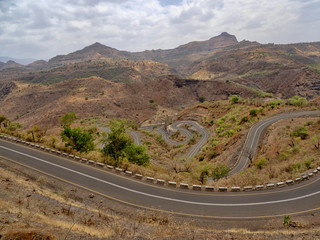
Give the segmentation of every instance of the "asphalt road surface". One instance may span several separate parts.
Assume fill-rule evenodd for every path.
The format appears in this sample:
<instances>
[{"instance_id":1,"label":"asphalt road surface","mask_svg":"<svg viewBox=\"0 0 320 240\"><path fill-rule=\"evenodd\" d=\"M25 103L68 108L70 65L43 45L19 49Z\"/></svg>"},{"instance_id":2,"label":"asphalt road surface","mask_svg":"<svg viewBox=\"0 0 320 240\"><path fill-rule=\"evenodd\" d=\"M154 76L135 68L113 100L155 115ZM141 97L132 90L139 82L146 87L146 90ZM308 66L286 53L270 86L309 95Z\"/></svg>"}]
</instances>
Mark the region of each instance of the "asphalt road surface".
<instances>
[{"instance_id":1,"label":"asphalt road surface","mask_svg":"<svg viewBox=\"0 0 320 240\"><path fill-rule=\"evenodd\" d=\"M194 121L180 121L174 123L170 125L173 129L176 129L186 136L186 141L182 142L177 142L171 139L170 138L170 137L164 129L164 125L156 125L145 127L143 127L143 129L153 131L155 126L157 130L160 134L161 134L163 139L168 143L172 145L176 145L185 144L193 137L192 133L186 129L178 126L185 124L193 126L201 135L200 139L196 144L191 147L190 151L187 152L185 156L185 160L190 159L190 158L195 156L204 145L206 143L209 136L208 132L201 126L196 122Z\"/></svg>"},{"instance_id":2,"label":"asphalt road surface","mask_svg":"<svg viewBox=\"0 0 320 240\"><path fill-rule=\"evenodd\" d=\"M219 192L197 192L189 190L183 190L149 184L135 179L92 167L86 164L66 159L28 147L14 143L0 140L0 155L5 159L54 177L79 187L87 189L95 193L131 206L171 213L192 217L231 219L262 218L289 215L303 214L320 210L320 177L316 176L310 180L299 184L278 189L261 191L236 193L228 192L223 193ZM259 129L254 128L251 132L258 132L252 135L255 138L247 140L246 145L250 142L257 142L265 128L272 123L265 119L265 125L260 125ZM295 117L305 115L305 113L294 113L284 114L282 118ZM281 116L274 116L279 120Z\"/></svg>"},{"instance_id":3,"label":"asphalt road surface","mask_svg":"<svg viewBox=\"0 0 320 240\"><path fill-rule=\"evenodd\" d=\"M295 118L304 116L305 117L309 116L311 117L320 116L320 111L302 111L300 112L292 112L276 115L263 121L259 122L252 127L250 129L246 138L245 143L239 156L236 163L229 173L230 175L241 172L243 170L250 164L250 158L252 159L256 153L258 148L259 142L262 136L263 131L269 127L272 124L282 119Z\"/></svg>"}]
</instances>

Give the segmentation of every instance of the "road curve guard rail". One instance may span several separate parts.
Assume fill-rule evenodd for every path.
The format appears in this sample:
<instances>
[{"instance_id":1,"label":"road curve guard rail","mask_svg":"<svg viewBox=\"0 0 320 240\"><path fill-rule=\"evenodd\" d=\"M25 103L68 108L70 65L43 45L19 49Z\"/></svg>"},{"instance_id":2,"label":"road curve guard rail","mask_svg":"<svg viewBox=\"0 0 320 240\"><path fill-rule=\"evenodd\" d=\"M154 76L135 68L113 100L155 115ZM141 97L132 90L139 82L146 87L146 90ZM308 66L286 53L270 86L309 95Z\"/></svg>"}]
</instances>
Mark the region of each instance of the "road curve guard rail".
<instances>
[{"instance_id":1,"label":"road curve guard rail","mask_svg":"<svg viewBox=\"0 0 320 240\"><path fill-rule=\"evenodd\" d=\"M69 159L75 160L82 163L99 168L111 171L115 173L123 175L129 177L133 177L140 180L153 184L165 186L165 185L171 188L187 189L190 190L198 191L215 192L213 191L222 192L236 192L259 191L280 188L291 185L300 183L313 177L320 173L320 166L314 169L309 170L308 173L304 174L297 178L279 182L275 183L264 184L252 186L246 186L242 187L234 186L229 188L227 187L220 187L197 185L191 185L184 183L178 183L174 181L166 181L162 179L156 179L150 176L144 176L138 173L134 173L130 171L119 168L84 158L52 149L36 144L25 141L11 136L5 135L0 134L0 138L4 140L13 142L25 145L29 147L38 149L38 150L47 152L49 154L53 154Z\"/></svg>"}]
</instances>

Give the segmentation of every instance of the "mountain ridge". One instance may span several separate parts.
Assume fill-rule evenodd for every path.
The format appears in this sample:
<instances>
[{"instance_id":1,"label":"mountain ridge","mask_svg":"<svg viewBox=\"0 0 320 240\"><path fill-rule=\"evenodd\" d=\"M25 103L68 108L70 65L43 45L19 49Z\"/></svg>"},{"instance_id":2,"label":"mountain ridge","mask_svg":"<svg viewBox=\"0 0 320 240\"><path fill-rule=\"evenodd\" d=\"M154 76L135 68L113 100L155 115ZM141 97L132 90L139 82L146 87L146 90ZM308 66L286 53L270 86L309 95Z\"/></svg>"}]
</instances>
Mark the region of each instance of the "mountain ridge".
<instances>
[{"instance_id":1,"label":"mountain ridge","mask_svg":"<svg viewBox=\"0 0 320 240\"><path fill-rule=\"evenodd\" d=\"M207 40L201 41L194 41L184 44L172 49L168 49L164 50L160 49L156 50L147 50L140 52L133 52L118 50L114 48L104 45L98 42L91 45L87 46L80 50L70 53L66 55L59 55L50 59L48 62L49 65L56 65L68 63L72 63L84 61L92 58L94 54L99 53L101 57L108 58L119 59L142 60L151 60L169 64L170 66L170 61L167 60L174 58L176 62L177 59L181 61L186 59L186 57L195 53L202 54L202 56L208 54L213 51L216 50L235 45L239 43L234 35L231 35L225 32L224 32L217 36L213 37Z\"/></svg>"}]
</instances>

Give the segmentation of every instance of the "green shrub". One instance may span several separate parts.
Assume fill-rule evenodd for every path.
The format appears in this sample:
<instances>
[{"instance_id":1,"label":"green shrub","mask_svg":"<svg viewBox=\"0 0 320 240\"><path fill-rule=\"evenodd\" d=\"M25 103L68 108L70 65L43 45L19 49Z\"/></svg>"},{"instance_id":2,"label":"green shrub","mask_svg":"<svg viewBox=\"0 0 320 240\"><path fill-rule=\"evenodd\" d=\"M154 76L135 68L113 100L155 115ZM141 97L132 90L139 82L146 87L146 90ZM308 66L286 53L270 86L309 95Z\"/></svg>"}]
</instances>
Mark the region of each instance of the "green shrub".
<instances>
[{"instance_id":1,"label":"green shrub","mask_svg":"<svg viewBox=\"0 0 320 240\"><path fill-rule=\"evenodd\" d=\"M300 169L301 169L302 165L300 162L297 163L291 166L291 171L296 172Z\"/></svg>"},{"instance_id":2,"label":"green shrub","mask_svg":"<svg viewBox=\"0 0 320 240\"><path fill-rule=\"evenodd\" d=\"M224 177L227 176L230 170L230 169L227 165L223 164L218 164L213 170L213 178L215 179L219 179Z\"/></svg>"},{"instance_id":3,"label":"green shrub","mask_svg":"<svg viewBox=\"0 0 320 240\"><path fill-rule=\"evenodd\" d=\"M250 115L252 116L256 116L258 112L258 110L256 109L251 109L249 112Z\"/></svg>"},{"instance_id":4,"label":"green shrub","mask_svg":"<svg viewBox=\"0 0 320 240\"><path fill-rule=\"evenodd\" d=\"M261 169L267 164L267 160L264 158L259 159L257 162L254 163L254 164L256 168Z\"/></svg>"},{"instance_id":5,"label":"green shrub","mask_svg":"<svg viewBox=\"0 0 320 240\"><path fill-rule=\"evenodd\" d=\"M143 165L144 166L148 165L150 158L150 157L146 152L146 151L145 147L141 145L129 144L124 149L126 157L127 157L129 162L139 165Z\"/></svg>"},{"instance_id":6,"label":"green shrub","mask_svg":"<svg viewBox=\"0 0 320 240\"><path fill-rule=\"evenodd\" d=\"M237 122L237 118L234 116L233 115L230 119L231 121L236 122Z\"/></svg>"},{"instance_id":7,"label":"green shrub","mask_svg":"<svg viewBox=\"0 0 320 240\"><path fill-rule=\"evenodd\" d=\"M222 125L224 123L225 119L225 117L220 117L222 118L217 119L217 121L216 121L218 126Z\"/></svg>"},{"instance_id":8,"label":"green shrub","mask_svg":"<svg viewBox=\"0 0 320 240\"><path fill-rule=\"evenodd\" d=\"M212 159L218 156L219 154L215 151L217 150L213 150L209 152L208 157L210 159Z\"/></svg>"},{"instance_id":9,"label":"green shrub","mask_svg":"<svg viewBox=\"0 0 320 240\"><path fill-rule=\"evenodd\" d=\"M209 176L209 171L210 171L212 167L209 165L205 165L200 169L200 173L199 180L201 183L201 184L205 184L208 176Z\"/></svg>"},{"instance_id":10,"label":"green shrub","mask_svg":"<svg viewBox=\"0 0 320 240\"><path fill-rule=\"evenodd\" d=\"M309 159L308 159L304 161L304 164L307 169L310 169L312 161Z\"/></svg>"},{"instance_id":11,"label":"green shrub","mask_svg":"<svg viewBox=\"0 0 320 240\"><path fill-rule=\"evenodd\" d=\"M65 146L67 147L70 146L71 148L81 152L85 152L92 151L94 148L94 139L91 131L86 132L83 128L77 127L79 128L75 128L65 127L63 131L60 133L63 142L66 142Z\"/></svg>"},{"instance_id":12,"label":"green shrub","mask_svg":"<svg viewBox=\"0 0 320 240\"><path fill-rule=\"evenodd\" d=\"M306 139L306 138L308 135L306 128L303 126L300 126L296 127L292 133L292 136L296 137L300 137L302 139Z\"/></svg>"},{"instance_id":13,"label":"green shrub","mask_svg":"<svg viewBox=\"0 0 320 240\"><path fill-rule=\"evenodd\" d=\"M272 110L275 106L280 106L278 105L282 104L283 101L280 99L276 99L278 100L273 100L269 102L269 104Z\"/></svg>"},{"instance_id":14,"label":"green shrub","mask_svg":"<svg viewBox=\"0 0 320 240\"><path fill-rule=\"evenodd\" d=\"M205 97L201 96L200 98L199 96L199 102L203 103L205 101Z\"/></svg>"},{"instance_id":15,"label":"green shrub","mask_svg":"<svg viewBox=\"0 0 320 240\"><path fill-rule=\"evenodd\" d=\"M292 223L291 219L290 221L290 217L291 216L288 215L284 216L283 221L283 226L290 226Z\"/></svg>"},{"instance_id":16,"label":"green shrub","mask_svg":"<svg viewBox=\"0 0 320 240\"><path fill-rule=\"evenodd\" d=\"M196 143L196 141L195 137L192 137L192 139L191 137L188 143L188 144L192 145Z\"/></svg>"},{"instance_id":17,"label":"green shrub","mask_svg":"<svg viewBox=\"0 0 320 240\"><path fill-rule=\"evenodd\" d=\"M297 96L295 96L289 99L288 100L288 104L290 105L297 106L301 107L306 105L307 103L307 102L306 98Z\"/></svg>"},{"instance_id":18,"label":"green shrub","mask_svg":"<svg viewBox=\"0 0 320 240\"><path fill-rule=\"evenodd\" d=\"M305 125L305 126L309 126L313 124L313 122L312 121L308 121Z\"/></svg>"},{"instance_id":19,"label":"green shrub","mask_svg":"<svg viewBox=\"0 0 320 240\"><path fill-rule=\"evenodd\" d=\"M231 128L230 131L229 129L226 133L226 136L229 137L233 136L234 132Z\"/></svg>"},{"instance_id":20,"label":"green shrub","mask_svg":"<svg viewBox=\"0 0 320 240\"><path fill-rule=\"evenodd\" d=\"M281 152L280 155L280 160L286 160L288 156L288 154L284 152Z\"/></svg>"},{"instance_id":21,"label":"green shrub","mask_svg":"<svg viewBox=\"0 0 320 240\"><path fill-rule=\"evenodd\" d=\"M240 124L247 122L249 121L247 120L249 120L247 116L245 116L241 119Z\"/></svg>"},{"instance_id":22,"label":"green shrub","mask_svg":"<svg viewBox=\"0 0 320 240\"><path fill-rule=\"evenodd\" d=\"M294 153L292 154L300 152L299 151L299 146L296 145L294 146L291 148L290 147L290 151L289 149L290 153Z\"/></svg>"},{"instance_id":23,"label":"green shrub","mask_svg":"<svg viewBox=\"0 0 320 240\"><path fill-rule=\"evenodd\" d=\"M240 97L236 95L232 95L231 98L232 105L233 104L235 104L239 102L240 98Z\"/></svg>"}]
</instances>

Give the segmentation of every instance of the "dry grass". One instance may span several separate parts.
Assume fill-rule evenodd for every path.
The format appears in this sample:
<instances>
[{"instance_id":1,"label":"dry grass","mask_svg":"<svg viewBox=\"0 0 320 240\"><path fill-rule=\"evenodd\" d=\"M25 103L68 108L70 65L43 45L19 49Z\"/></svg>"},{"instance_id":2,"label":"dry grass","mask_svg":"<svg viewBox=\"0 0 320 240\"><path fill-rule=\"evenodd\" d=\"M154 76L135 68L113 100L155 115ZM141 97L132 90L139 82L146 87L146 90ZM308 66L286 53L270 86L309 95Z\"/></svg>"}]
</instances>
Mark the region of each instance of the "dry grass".
<instances>
[{"instance_id":1,"label":"dry grass","mask_svg":"<svg viewBox=\"0 0 320 240\"><path fill-rule=\"evenodd\" d=\"M245 170L241 173L219 181L217 184L229 186L241 186L261 184L272 183L292 179L299 177L310 169L314 169L320 165L320 150L315 147L313 137L316 136L320 136L320 123L319 118L300 118L296 119L286 119L277 122L270 127L262 143L262 147L253 161L249 168ZM306 139L292 136L292 133L297 126L303 126L306 128L308 135ZM266 159L266 163L260 170L254 165L262 159Z\"/></svg>"},{"instance_id":2,"label":"dry grass","mask_svg":"<svg viewBox=\"0 0 320 240\"><path fill-rule=\"evenodd\" d=\"M157 132L141 131L140 132L142 142L146 147L151 159L149 166L145 167L137 166L127 162L123 162L118 166L125 170L129 170L135 173L162 179L193 184L200 184L199 178L202 168L207 165L213 167L221 163L231 166L236 162L239 153L248 130L253 124L265 118L284 111L294 110L294 107L283 104L277 105L272 109L269 102L262 99L244 99L236 104L231 104L231 100L227 100L212 102L206 102L187 109L183 111L178 115L168 120L168 111L162 108L162 116L159 111L153 120L169 121L174 121L191 119L197 121L204 126L209 132L210 137L200 153L195 158L184 161L184 155L191 149L192 145L188 144L176 146L172 146L166 143ZM296 171L291 171L293 164L298 164L301 158L305 161L311 160L311 166L317 166L317 155L312 147L304 146L310 144L310 139L300 141L296 139L294 148L289 148L288 144L292 140L288 134L294 126L290 123L285 125L292 125L291 129L275 129L278 135L273 134L268 137L254 163L258 161L262 158L266 158L267 164L262 170L258 170L254 165L242 173L227 179L223 179L218 182L213 183L213 185L224 185L228 186L239 185L251 185L277 181L296 177L302 172L306 170L303 165ZM97 149L88 153L80 153L65 146L60 137L61 127L56 127L47 131L47 135L42 140L43 144L50 147L89 159L109 164L113 164ZM107 120L95 117L78 120L74 125L75 127L79 126L83 126L87 128L96 128L96 124L103 124ZM252 109L258 109L257 115L253 116L248 113ZM97 144L101 139L101 133L95 137ZM286 161L280 160L287 155L290 161ZM309 108L314 108L316 103L311 102ZM26 133L20 133L21 137L26 138ZM307 126L309 131L313 131L312 126ZM195 136L197 142L201 136ZM304 159L306 155L311 159ZM247 121L241 120L247 117ZM183 140L179 135L178 139ZM267 143L277 143L272 145Z\"/></svg>"},{"instance_id":3,"label":"dry grass","mask_svg":"<svg viewBox=\"0 0 320 240\"><path fill-rule=\"evenodd\" d=\"M165 214L160 212L137 209L133 209L99 197L89 198L87 192L61 183L48 177L41 177L36 173L24 169L22 174L19 167L11 167L1 160L0 177L1 184L0 189L0 236L7 236L3 239L18 239L14 236L28 236L35 237L30 239L130 239L136 238L141 239L227 239L233 238L240 239L262 239L296 237L304 236L305 240L315 238L320 232L320 217L305 218L296 216L293 220L299 223L298 229L284 228L281 223L281 219L271 221L269 220L259 222L251 221L232 222L199 220L195 219L182 219L170 214Z\"/></svg>"}]
</instances>

